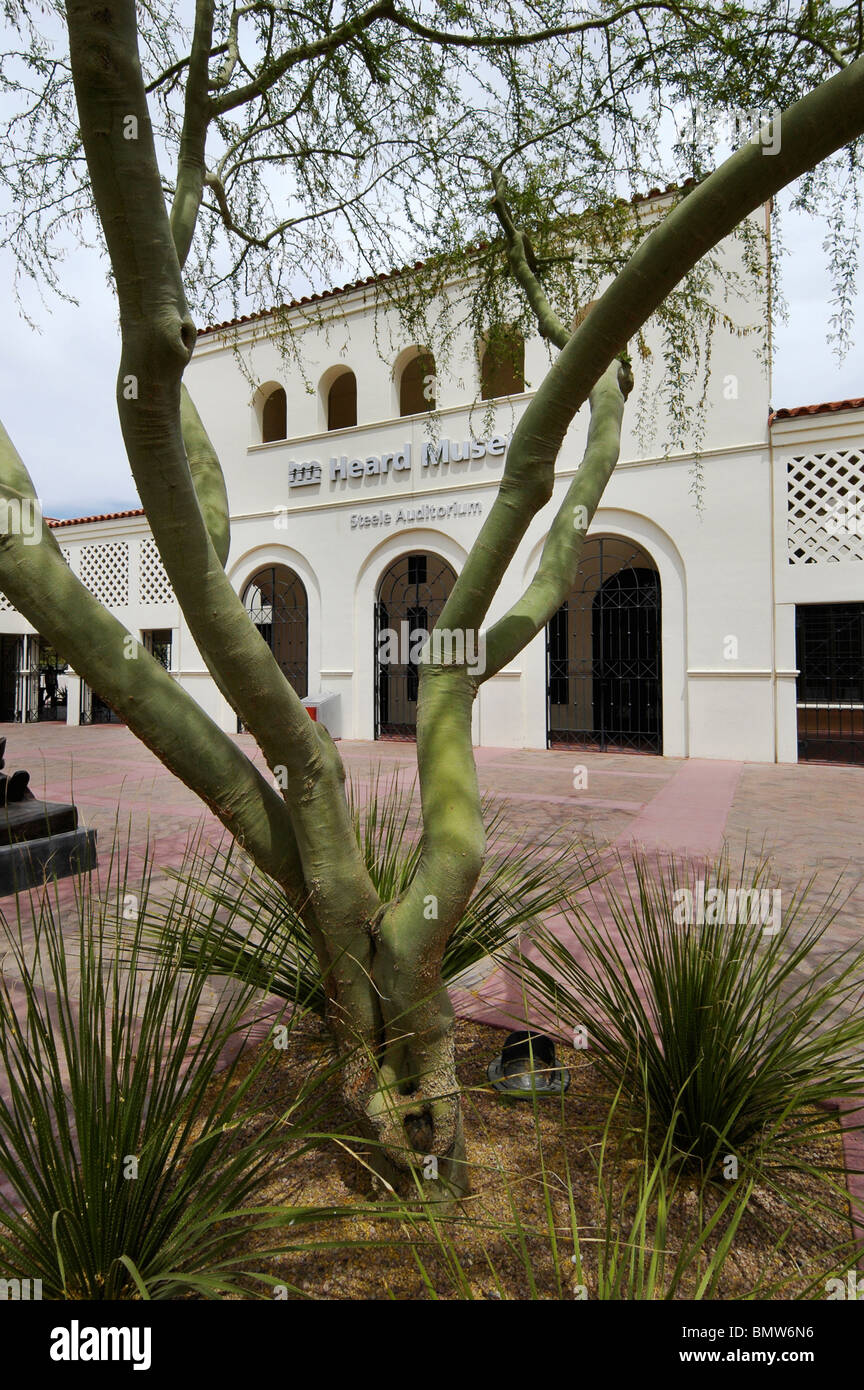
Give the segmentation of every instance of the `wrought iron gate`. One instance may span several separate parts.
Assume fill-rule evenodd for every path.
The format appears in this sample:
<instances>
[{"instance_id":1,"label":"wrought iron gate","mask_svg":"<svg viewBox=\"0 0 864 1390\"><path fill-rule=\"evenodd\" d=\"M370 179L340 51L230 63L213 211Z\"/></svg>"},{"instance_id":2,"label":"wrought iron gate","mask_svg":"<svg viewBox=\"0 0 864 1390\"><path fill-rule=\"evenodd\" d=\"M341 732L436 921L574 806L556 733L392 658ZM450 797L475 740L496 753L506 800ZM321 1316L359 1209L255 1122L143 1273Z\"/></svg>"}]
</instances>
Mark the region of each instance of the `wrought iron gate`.
<instances>
[{"instance_id":1,"label":"wrought iron gate","mask_svg":"<svg viewBox=\"0 0 864 1390\"><path fill-rule=\"evenodd\" d=\"M644 550L616 538L593 538L585 543L580 571L574 589L547 627L547 725L549 746L582 746L598 750L662 752L661 598L659 575Z\"/></svg>"},{"instance_id":2,"label":"wrought iron gate","mask_svg":"<svg viewBox=\"0 0 864 1390\"><path fill-rule=\"evenodd\" d=\"M39 637L34 634L21 636L20 660L17 675L16 705L15 718L18 722L35 722L39 721L40 700Z\"/></svg>"},{"instance_id":3,"label":"wrought iron gate","mask_svg":"<svg viewBox=\"0 0 864 1390\"><path fill-rule=\"evenodd\" d=\"M45 640L40 638L38 662L37 716L39 721L67 721L67 694L65 677L68 667L66 662Z\"/></svg>"},{"instance_id":4,"label":"wrought iron gate","mask_svg":"<svg viewBox=\"0 0 864 1390\"><path fill-rule=\"evenodd\" d=\"M119 714L104 701L82 680L80 686L80 701L79 720L81 725L102 724L123 724L123 720Z\"/></svg>"},{"instance_id":5,"label":"wrought iron gate","mask_svg":"<svg viewBox=\"0 0 864 1390\"><path fill-rule=\"evenodd\" d=\"M797 695L798 749L799 759L864 764L864 603L798 605L796 609L796 661L798 668Z\"/></svg>"},{"instance_id":6,"label":"wrought iron gate","mask_svg":"<svg viewBox=\"0 0 864 1390\"><path fill-rule=\"evenodd\" d=\"M244 590L244 605L293 689L302 698L308 695L308 601L305 587L299 576L287 566L277 565L257 571Z\"/></svg>"},{"instance_id":7,"label":"wrought iron gate","mask_svg":"<svg viewBox=\"0 0 864 1390\"><path fill-rule=\"evenodd\" d=\"M386 570L379 583L375 612L375 739L413 740L416 736L417 703L419 678L416 656L424 632L430 632L438 620L456 579L455 572L449 564L437 555L421 552L401 556Z\"/></svg>"},{"instance_id":8,"label":"wrought iron gate","mask_svg":"<svg viewBox=\"0 0 864 1390\"><path fill-rule=\"evenodd\" d=\"M36 633L2 637L2 690L0 704L4 712L2 717L19 722L65 721L67 704L66 681L67 664L47 642Z\"/></svg>"}]
</instances>

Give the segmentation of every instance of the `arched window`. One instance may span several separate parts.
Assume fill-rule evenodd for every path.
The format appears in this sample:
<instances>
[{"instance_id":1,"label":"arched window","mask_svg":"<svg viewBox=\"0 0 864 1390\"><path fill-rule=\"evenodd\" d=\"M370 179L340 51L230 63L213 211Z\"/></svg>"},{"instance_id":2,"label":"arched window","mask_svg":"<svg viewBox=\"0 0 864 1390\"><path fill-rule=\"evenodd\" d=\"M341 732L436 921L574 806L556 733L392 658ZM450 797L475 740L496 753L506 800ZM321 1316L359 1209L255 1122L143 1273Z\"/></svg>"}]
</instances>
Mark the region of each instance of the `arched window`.
<instances>
[{"instance_id":1,"label":"arched window","mask_svg":"<svg viewBox=\"0 0 864 1390\"><path fill-rule=\"evenodd\" d=\"M481 399L488 400L521 393L525 388L524 365L524 340L521 334L511 326L504 325L491 332L486 342L481 361Z\"/></svg>"},{"instance_id":2,"label":"arched window","mask_svg":"<svg viewBox=\"0 0 864 1390\"><path fill-rule=\"evenodd\" d=\"M409 360L402 371L400 381L399 406L400 416L408 416L435 409L435 359L429 352L419 352Z\"/></svg>"},{"instance_id":3,"label":"arched window","mask_svg":"<svg viewBox=\"0 0 864 1390\"><path fill-rule=\"evenodd\" d=\"M287 435L287 402L285 390L281 387L277 387L269 394L264 402L262 412L262 442L273 442L286 439Z\"/></svg>"},{"instance_id":4,"label":"arched window","mask_svg":"<svg viewBox=\"0 0 864 1390\"><path fill-rule=\"evenodd\" d=\"M330 386L327 398L327 428L332 431L357 426L357 386L355 374L350 370L346 370L338 375Z\"/></svg>"}]
</instances>

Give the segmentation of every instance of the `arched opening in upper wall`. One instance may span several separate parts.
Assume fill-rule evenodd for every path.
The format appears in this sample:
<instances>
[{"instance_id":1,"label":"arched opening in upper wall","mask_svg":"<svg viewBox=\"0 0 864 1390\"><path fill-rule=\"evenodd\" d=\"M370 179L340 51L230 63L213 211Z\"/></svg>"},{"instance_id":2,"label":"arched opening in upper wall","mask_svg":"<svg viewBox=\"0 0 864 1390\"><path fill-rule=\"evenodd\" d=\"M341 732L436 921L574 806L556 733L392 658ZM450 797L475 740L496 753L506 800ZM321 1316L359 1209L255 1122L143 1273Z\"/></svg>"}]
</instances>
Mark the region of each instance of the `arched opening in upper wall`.
<instances>
[{"instance_id":1,"label":"arched opening in upper wall","mask_svg":"<svg viewBox=\"0 0 864 1390\"><path fill-rule=\"evenodd\" d=\"M261 442L265 443L281 441L287 439L287 399L285 389L275 383L261 388L260 415Z\"/></svg>"},{"instance_id":2,"label":"arched opening in upper wall","mask_svg":"<svg viewBox=\"0 0 864 1390\"><path fill-rule=\"evenodd\" d=\"M523 335L513 325L502 325L490 331L481 347L480 372L481 398L487 400L519 394L525 391L525 347Z\"/></svg>"},{"instance_id":3,"label":"arched opening in upper wall","mask_svg":"<svg viewBox=\"0 0 864 1390\"><path fill-rule=\"evenodd\" d=\"M414 346L401 355L397 362L394 374L398 388L398 402L399 416L404 417L434 410L436 405L436 369L434 356L428 350Z\"/></svg>"},{"instance_id":4,"label":"arched opening in upper wall","mask_svg":"<svg viewBox=\"0 0 864 1390\"><path fill-rule=\"evenodd\" d=\"M322 379L321 389L327 431L331 431L351 428L357 425L357 383L355 373L348 367L328 371Z\"/></svg>"}]
</instances>

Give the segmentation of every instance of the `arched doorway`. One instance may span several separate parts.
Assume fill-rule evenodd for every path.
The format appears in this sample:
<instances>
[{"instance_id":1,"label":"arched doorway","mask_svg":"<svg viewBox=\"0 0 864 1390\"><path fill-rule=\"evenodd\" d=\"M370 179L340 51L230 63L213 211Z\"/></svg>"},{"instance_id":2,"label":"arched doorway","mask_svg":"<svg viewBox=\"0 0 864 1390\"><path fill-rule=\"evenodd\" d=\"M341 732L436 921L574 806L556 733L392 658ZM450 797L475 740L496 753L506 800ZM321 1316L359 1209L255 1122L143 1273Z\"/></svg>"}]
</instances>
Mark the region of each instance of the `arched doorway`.
<instances>
[{"instance_id":1,"label":"arched doorway","mask_svg":"<svg viewBox=\"0 0 864 1390\"><path fill-rule=\"evenodd\" d=\"M432 632L456 580L456 573L446 560L431 552L416 552L400 556L385 571L378 585L375 615L375 738L411 740L416 736L417 702L419 675L416 657L424 632Z\"/></svg>"},{"instance_id":2,"label":"arched doorway","mask_svg":"<svg viewBox=\"0 0 864 1390\"><path fill-rule=\"evenodd\" d=\"M592 537L585 542L580 570L570 594L547 627L547 740L549 747L573 746L616 751L662 752L661 596L659 575L651 557L636 544L617 537Z\"/></svg>"},{"instance_id":3,"label":"arched doorway","mask_svg":"<svg viewBox=\"0 0 864 1390\"><path fill-rule=\"evenodd\" d=\"M243 602L247 612L269 647L292 688L302 698L308 695L308 601L305 586L295 571L283 565L271 565L256 572L248 582L243 593Z\"/></svg>"}]
</instances>

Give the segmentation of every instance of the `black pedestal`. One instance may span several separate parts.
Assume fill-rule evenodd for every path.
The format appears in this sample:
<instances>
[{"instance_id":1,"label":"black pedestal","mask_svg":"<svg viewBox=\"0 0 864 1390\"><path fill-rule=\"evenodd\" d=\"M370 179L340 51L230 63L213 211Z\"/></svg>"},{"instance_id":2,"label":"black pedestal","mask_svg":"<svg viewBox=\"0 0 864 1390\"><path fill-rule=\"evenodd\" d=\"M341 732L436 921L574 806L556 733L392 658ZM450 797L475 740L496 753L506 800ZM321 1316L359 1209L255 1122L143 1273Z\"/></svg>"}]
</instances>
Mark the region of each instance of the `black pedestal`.
<instances>
[{"instance_id":1,"label":"black pedestal","mask_svg":"<svg viewBox=\"0 0 864 1390\"><path fill-rule=\"evenodd\" d=\"M79 873L96 866L96 831L78 828L77 808L71 805L27 799L0 807L0 897L38 885L49 879L56 879Z\"/></svg>"},{"instance_id":2,"label":"black pedestal","mask_svg":"<svg viewBox=\"0 0 864 1390\"><path fill-rule=\"evenodd\" d=\"M78 829L46 837L0 846L0 897L43 884L48 879L58 879L96 867L96 831L92 829Z\"/></svg>"}]
</instances>

